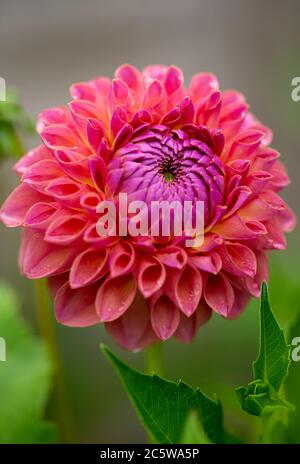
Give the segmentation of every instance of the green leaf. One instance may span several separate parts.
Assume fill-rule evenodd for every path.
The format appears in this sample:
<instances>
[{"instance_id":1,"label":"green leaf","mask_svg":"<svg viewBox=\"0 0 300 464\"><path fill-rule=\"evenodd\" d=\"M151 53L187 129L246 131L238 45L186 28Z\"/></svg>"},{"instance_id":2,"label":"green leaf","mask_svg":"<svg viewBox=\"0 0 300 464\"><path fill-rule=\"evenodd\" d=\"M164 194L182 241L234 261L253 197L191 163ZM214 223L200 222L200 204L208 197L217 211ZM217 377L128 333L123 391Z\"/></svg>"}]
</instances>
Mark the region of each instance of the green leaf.
<instances>
[{"instance_id":1,"label":"green leaf","mask_svg":"<svg viewBox=\"0 0 300 464\"><path fill-rule=\"evenodd\" d=\"M0 281L0 338L5 341L6 349L6 361L0 361L0 443L47 443L55 441L56 432L54 426L43 419L45 407L49 397L52 376L47 351L43 343L31 333L24 321L19 315L19 303L13 290Z\"/></svg>"},{"instance_id":2,"label":"green leaf","mask_svg":"<svg viewBox=\"0 0 300 464\"><path fill-rule=\"evenodd\" d=\"M299 347L300 327L300 315L298 311L298 316L290 330L289 336L289 340L291 340L292 346L292 360L289 371L289 374L285 381L285 390L288 400L292 402L295 406L295 412L290 417L290 419L287 434L289 443L300 443L300 429L299 425L300 421L300 394L299 396L300 388L300 361L299 357L300 351Z\"/></svg>"},{"instance_id":3,"label":"green leaf","mask_svg":"<svg viewBox=\"0 0 300 464\"><path fill-rule=\"evenodd\" d=\"M101 349L115 368L142 422L148 431L158 443L171 444L179 443L182 438L187 436L186 423L191 420L190 415L192 411L196 412L200 421L204 433L208 440L214 443L223 443L228 441L229 435L224 431L223 424L223 414L220 402L213 401L205 395L198 389L194 389L182 382L177 383L163 379L155 375L147 375L129 367L115 356L108 348L102 345Z\"/></svg>"},{"instance_id":4,"label":"green leaf","mask_svg":"<svg viewBox=\"0 0 300 464\"><path fill-rule=\"evenodd\" d=\"M284 408L292 410L293 408L279 393L280 388L287 375L290 362L290 348L286 343L282 329L279 327L270 307L268 296L268 289L266 283L264 282L261 289L260 318L260 346L258 358L253 364L253 368L254 380L246 387L240 387L235 390L243 409L250 414L258 416L271 415L279 409Z\"/></svg>"},{"instance_id":5,"label":"green leaf","mask_svg":"<svg viewBox=\"0 0 300 464\"><path fill-rule=\"evenodd\" d=\"M7 93L7 101L0 101L0 157L11 157L15 158L21 156L24 151L22 140L24 133L33 134L34 132L34 125L30 117L25 112L20 104L18 96L16 92L9 89Z\"/></svg>"},{"instance_id":6,"label":"green leaf","mask_svg":"<svg viewBox=\"0 0 300 464\"><path fill-rule=\"evenodd\" d=\"M191 410L188 415L184 424L182 437L179 443L186 444L210 444L212 443L207 436L199 419L199 416L196 410Z\"/></svg>"},{"instance_id":7,"label":"green leaf","mask_svg":"<svg viewBox=\"0 0 300 464\"><path fill-rule=\"evenodd\" d=\"M268 291L266 283L264 282L261 289L260 320L260 349L258 359L253 363L254 379L256 380L261 379L270 384L277 393L283 381L287 375L290 362L290 348L286 343L283 331L279 326L271 310L268 297Z\"/></svg>"}]
</instances>

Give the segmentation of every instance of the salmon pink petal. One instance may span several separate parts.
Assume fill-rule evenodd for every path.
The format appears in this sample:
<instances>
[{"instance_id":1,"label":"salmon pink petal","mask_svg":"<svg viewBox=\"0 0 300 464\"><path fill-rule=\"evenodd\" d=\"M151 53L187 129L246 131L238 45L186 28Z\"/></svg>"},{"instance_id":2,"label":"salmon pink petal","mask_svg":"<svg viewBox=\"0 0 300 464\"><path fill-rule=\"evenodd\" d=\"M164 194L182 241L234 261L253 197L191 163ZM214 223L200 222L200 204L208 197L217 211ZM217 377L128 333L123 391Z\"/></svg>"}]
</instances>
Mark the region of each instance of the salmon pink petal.
<instances>
[{"instance_id":1,"label":"salmon pink petal","mask_svg":"<svg viewBox=\"0 0 300 464\"><path fill-rule=\"evenodd\" d=\"M76 83L71 86L70 89L70 93L73 99L87 100L93 102L95 102L96 98L96 91L94 87L91 84L83 82L82 83L80 82L81 83Z\"/></svg>"},{"instance_id":2,"label":"salmon pink petal","mask_svg":"<svg viewBox=\"0 0 300 464\"><path fill-rule=\"evenodd\" d=\"M156 255L160 262L165 265L171 267L178 269L182 269L185 265L187 262L188 257L186 253L183 249L179 247L174 246L172 247L168 247L166 248L162 251L158 251Z\"/></svg>"},{"instance_id":3,"label":"salmon pink petal","mask_svg":"<svg viewBox=\"0 0 300 464\"><path fill-rule=\"evenodd\" d=\"M97 289L96 285L74 290L72 290L67 282L57 291L54 303L55 308L55 316L58 322L64 325L72 327L86 327L98 324L100 322L95 307L95 300Z\"/></svg>"},{"instance_id":4,"label":"salmon pink petal","mask_svg":"<svg viewBox=\"0 0 300 464\"><path fill-rule=\"evenodd\" d=\"M257 268L257 272L254 279L246 278L246 285L248 289L250 294L258 298L259 298L260 294L260 288L263 281L269 281L269 274L268 259L266 253L262 251L256 251Z\"/></svg>"},{"instance_id":5,"label":"salmon pink petal","mask_svg":"<svg viewBox=\"0 0 300 464\"><path fill-rule=\"evenodd\" d=\"M228 316L229 319L233 319L237 318L246 307L248 303L250 298L249 294L246 293L235 288L234 291L234 303L232 308Z\"/></svg>"},{"instance_id":6,"label":"salmon pink petal","mask_svg":"<svg viewBox=\"0 0 300 464\"><path fill-rule=\"evenodd\" d=\"M145 298L149 297L159 290L163 285L165 281L166 277L166 272L163 264L159 262L155 257L148 257L142 258L139 264L138 275L138 285L141 292Z\"/></svg>"},{"instance_id":7,"label":"salmon pink petal","mask_svg":"<svg viewBox=\"0 0 300 464\"><path fill-rule=\"evenodd\" d=\"M117 137L116 136L122 128L127 122L127 120L126 113L121 109L118 105L116 109L112 114L110 126L110 129L113 137Z\"/></svg>"},{"instance_id":8,"label":"salmon pink petal","mask_svg":"<svg viewBox=\"0 0 300 464\"><path fill-rule=\"evenodd\" d=\"M119 344L124 348L135 352L140 350L158 340L152 328L150 320L150 312L146 302L142 295L138 292L132 304L124 314L116 320L105 324L106 328L109 333L116 341Z\"/></svg>"},{"instance_id":9,"label":"salmon pink petal","mask_svg":"<svg viewBox=\"0 0 300 464\"><path fill-rule=\"evenodd\" d=\"M104 196L95 192L91 191L84 194L80 197L80 205L82 208L95 215L97 214L97 208L99 204L99 202L104 200Z\"/></svg>"},{"instance_id":10,"label":"salmon pink petal","mask_svg":"<svg viewBox=\"0 0 300 464\"><path fill-rule=\"evenodd\" d=\"M27 230L24 236L19 258L20 267L25 276L31 279L37 279L53 275L64 272L69 269L77 250L69 247L64 247L45 242L43 238L43 235L38 232L32 232Z\"/></svg>"},{"instance_id":11,"label":"salmon pink petal","mask_svg":"<svg viewBox=\"0 0 300 464\"><path fill-rule=\"evenodd\" d=\"M40 135L42 139L46 146L50 149L57 149L62 147L71 148L75 148L82 144L77 136L67 127L60 125L53 125L45 128L41 131Z\"/></svg>"},{"instance_id":12,"label":"salmon pink petal","mask_svg":"<svg viewBox=\"0 0 300 464\"><path fill-rule=\"evenodd\" d=\"M107 249L100 250L89 248L88 249L79 254L74 261L71 267L69 280L71 289L72 287L73 289L83 287L92 283L104 276L108 271L107 261L109 253Z\"/></svg>"},{"instance_id":13,"label":"salmon pink petal","mask_svg":"<svg viewBox=\"0 0 300 464\"><path fill-rule=\"evenodd\" d=\"M85 242L90 244L97 248L105 248L113 245L119 241L119 237L110 235L104 236L99 236L97 229L96 223L91 223L86 229L84 233L84 237L83 238Z\"/></svg>"},{"instance_id":14,"label":"salmon pink petal","mask_svg":"<svg viewBox=\"0 0 300 464\"><path fill-rule=\"evenodd\" d=\"M197 309L190 317L185 316L181 311L180 316L180 321L177 329L175 333L175 337L180 341L184 343L190 343L195 336L199 328L207 322L210 318L212 314L212 311L206 304L202 303Z\"/></svg>"},{"instance_id":15,"label":"salmon pink petal","mask_svg":"<svg viewBox=\"0 0 300 464\"><path fill-rule=\"evenodd\" d=\"M221 236L225 239L231 240L235 240L242 239L240 240L252 239L262 235L267 235L267 230L263 223L254 220L243 222L237 214L236 214L214 226L215 227L211 230Z\"/></svg>"},{"instance_id":16,"label":"salmon pink petal","mask_svg":"<svg viewBox=\"0 0 300 464\"><path fill-rule=\"evenodd\" d=\"M255 151L259 147L264 136L263 132L259 130L249 130L244 132L236 138L230 150L229 155L230 160L237 159L242 157L248 159Z\"/></svg>"},{"instance_id":17,"label":"salmon pink petal","mask_svg":"<svg viewBox=\"0 0 300 464\"><path fill-rule=\"evenodd\" d=\"M136 282L131 273L113 278L109 278L102 284L97 293L96 300L96 309L102 323L103 322L109 322L118 319L130 306L135 298L136 290Z\"/></svg>"},{"instance_id":18,"label":"salmon pink petal","mask_svg":"<svg viewBox=\"0 0 300 464\"><path fill-rule=\"evenodd\" d=\"M19 175L23 175L31 166L39 161L46 160L50 160L52 159L52 155L50 151L43 145L42 145L32 150L31 150L26 154L15 164L13 168L15 172Z\"/></svg>"},{"instance_id":19,"label":"salmon pink petal","mask_svg":"<svg viewBox=\"0 0 300 464\"><path fill-rule=\"evenodd\" d=\"M26 215L24 221L24 226L33 228L42 232L46 232L45 231L51 222L54 216L57 211L57 206L55 203L45 202L38 202L33 205L29 210Z\"/></svg>"},{"instance_id":20,"label":"salmon pink petal","mask_svg":"<svg viewBox=\"0 0 300 464\"><path fill-rule=\"evenodd\" d=\"M178 68L174 66L172 66L168 68L168 69L165 76L165 80L164 84L165 86L166 92L170 95L174 94L183 84L183 80L184 80L182 71Z\"/></svg>"},{"instance_id":21,"label":"salmon pink petal","mask_svg":"<svg viewBox=\"0 0 300 464\"><path fill-rule=\"evenodd\" d=\"M161 340L165 340L169 338L173 335L177 328L180 320L180 313L179 309L175 305L174 303L166 294L162 293L156 295L152 298L151 305L151 322L153 329L156 334Z\"/></svg>"},{"instance_id":22,"label":"salmon pink petal","mask_svg":"<svg viewBox=\"0 0 300 464\"><path fill-rule=\"evenodd\" d=\"M197 102L197 101L201 100L206 97L214 91L218 89L219 85L216 76L210 73L199 73L194 76L191 81L189 88L189 94L193 100Z\"/></svg>"},{"instance_id":23,"label":"salmon pink petal","mask_svg":"<svg viewBox=\"0 0 300 464\"><path fill-rule=\"evenodd\" d=\"M181 273L176 286L175 294L178 305L182 312L188 317L192 315L195 311L199 303L202 293L202 286L203 288L201 273L194 267L188 265Z\"/></svg>"},{"instance_id":24,"label":"salmon pink petal","mask_svg":"<svg viewBox=\"0 0 300 464\"><path fill-rule=\"evenodd\" d=\"M72 150L65 149L63 150L57 150L53 153L58 163L64 172L76 181L86 183L90 183L89 172L89 166L87 157L83 156Z\"/></svg>"},{"instance_id":25,"label":"salmon pink petal","mask_svg":"<svg viewBox=\"0 0 300 464\"><path fill-rule=\"evenodd\" d=\"M189 264L190 264L200 270L214 274L218 274L222 267L222 260L219 254L215 252L213 252L209 255L196 255L196 254L190 257L189 258Z\"/></svg>"},{"instance_id":26,"label":"salmon pink petal","mask_svg":"<svg viewBox=\"0 0 300 464\"><path fill-rule=\"evenodd\" d=\"M119 79L124 82L127 86L129 88L135 91L139 91L141 87L142 83L142 77L140 71L135 68L134 66L127 64L121 66L116 70L115 75L117 79Z\"/></svg>"},{"instance_id":27,"label":"salmon pink petal","mask_svg":"<svg viewBox=\"0 0 300 464\"><path fill-rule=\"evenodd\" d=\"M249 198L252 194L252 190L247 186L240 186L232 190L227 199L227 206L228 208L223 218L224 219L232 215L240 209Z\"/></svg>"},{"instance_id":28,"label":"salmon pink petal","mask_svg":"<svg viewBox=\"0 0 300 464\"><path fill-rule=\"evenodd\" d=\"M30 208L36 203L41 201L47 198L47 197L36 191L31 188L23 183L18 186L10 195L6 200L1 209L1 220L9 227L15 227L20 226L24 223L25 217Z\"/></svg>"},{"instance_id":29,"label":"salmon pink petal","mask_svg":"<svg viewBox=\"0 0 300 464\"><path fill-rule=\"evenodd\" d=\"M114 246L111 251L109 260L109 264L110 272L112 277L116 277L120 275L125 274L132 271L136 263L136 254L134 248L130 242L120 242Z\"/></svg>"},{"instance_id":30,"label":"salmon pink petal","mask_svg":"<svg viewBox=\"0 0 300 464\"><path fill-rule=\"evenodd\" d=\"M208 276L205 287L204 294L205 300L209 307L224 317L228 317L233 306L234 302L234 292L230 283L228 279L224 275L220 274L216 275L216 276L212 274Z\"/></svg>"},{"instance_id":31,"label":"salmon pink petal","mask_svg":"<svg viewBox=\"0 0 300 464\"><path fill-rule=\"evenodd\" d=\"M24 182L33 188L44 193L48 185L52 181L56 181L64 175L63 171L54 159L50 160L45 159L37 162L29 167L24 173L22 179Z\"/></svg>"},{"instance_id":32,"label":"salmon pink petal","mask_svg":"<svg viewBox=\"0 0 300 464\"><path fill-rule=\"evenodd\" d=\"M296 216L292 210L287 206L286 206L283 211L279 214L279 221L284 232L292 232L296 226L297 220Z\"/></svg>"},{"instance_id":33,"label":"salmon pink petal","mask_svg":"<svg viewBox=\"0 0 300 464\"><path fill-rule=\"evenodd\" d=\"M255 253L251 249L244 245L234 242L230 242L225 245L224 252L221 256L222 256L223 269L228 272L232 273L236 275L254 277L257 271L257 263Z\"/></svg>"},{"instance_id":34,"label":"salmon pink petal","mask_svg":"<svg viewBox=\"0 0 300 464\"><path fill-rule=\"evenodd\" d=\"M57 212L55 218L51 222L48 227L45 233L45 240L51 243L55 243L59 245L68 245L72 243L82 237L85 230L87 226L87 220L85 216L80 214L72 214L64 210L62 210Z\"/></svg>"},{"instance_id":35,"label":"salmon pink petal","mask_svg":"<svg viewBox=\"0 0 300 464\"><path fill-rule=\"evenodd\" d=\"M161 84L158 80L154 80L149 86L146 91L144 99L144 104L145 108L154 108L158 106L161 102L163 98L164 92L163 94L163 89Z\"/></svg>"},{"instance_id":36,"label":"salmon pink petal","mask_svg":"<svg viewBox=\"0 0 300 464\"><path fill-rule=\"evenodd\" d=\"M117 134L114 142L113 149L115 150L119 147L125 144L130 141L131 138L133 133L133 129L131 125L129 124L124 124L120 130Z\"/></svg>"},{"instance_id":37,"label":"salmon pink petal","mask_svg":"<svg viewBox=\"0 0 300 464\"><path fill-rule=\"evenodd\" d=\"M75 181L70 178L66 177L62 177L50 181L45 189L46 193L59 202L65 205L76 207L79 205L81 196L88 192L88 187L85 185Z\"/></svg>"},{"instance_id":38,"label":"salmon pink petal","mask_svg":"<svg viewBox=\"0 0 300 464\"><path fill-rule=\"evenodd\" d=\"M65 107L57 107L55 108L50 108L43 111L39 114L38 118L37 127L37 131L40 132L48 126L59 124L66 124L68 120L68 114Z\"/></svg>"},{"instance_id":39,"label":"salmon pink petal","mask_svg":"<svg viewBox=\"0 0 300 464\"><path fill-rule=\"evenodd\" d=\"M91 118L89 119L88 119L86 128L87 134L87 140L90 146L93 150L95 154L97 154L99 149L100 144L104 136L105 132L105 128L103 122L98 120L99 119Z\"/></svg>"},{"instance_id":40,"label":"salmon pink petal","mask_svg":"<svg viewBox=\"0 0 300 464\"><path fill-rule=\"evenodd\" d=\"M112 82L111 93L112 91L112 107L114 108L115 105L121 105L121 106L126 104L128 97L128 87L122 80L114 79Z\"/></svg>"}]
</instances>

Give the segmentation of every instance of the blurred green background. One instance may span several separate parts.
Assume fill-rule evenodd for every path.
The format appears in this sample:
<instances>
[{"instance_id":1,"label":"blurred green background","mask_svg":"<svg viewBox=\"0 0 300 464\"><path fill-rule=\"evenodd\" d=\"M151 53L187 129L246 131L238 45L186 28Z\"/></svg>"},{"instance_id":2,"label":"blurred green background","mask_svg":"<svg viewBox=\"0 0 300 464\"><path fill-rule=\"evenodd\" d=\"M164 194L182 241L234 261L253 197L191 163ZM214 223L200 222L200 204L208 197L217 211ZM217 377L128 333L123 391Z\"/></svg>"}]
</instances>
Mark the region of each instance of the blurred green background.
<instances>
[{"instance_id":1,"label":"blurred green background","mask_svg":"<svg viewBox=\"0 0 300 464\"><path fill-rule=\"evenodd\" d=\"M34 118L42 108L63 104L69 100L68 89L71 83L88 79L97 75L112 75L115 68L124 62L130 62L140 68L150 63L176 64L184 70L187 82L197 71L210 71L216 73L223 88L236 88L245 94L255 115L274 130L273 147L280 151L292 181L284 196L299 216L300 176L299 145L300 103L293 102L290 95L292 78L300 75L300 34L299 29L300 3L296 0L253 0L249 2L245 0L152 0L109 0L54 0L50 2L38 0L0 0L0 75L6 79L7 85L18 89L25 109ZM145 435L112 368L99 352L99 342L105 342L132 365L143 368L143 353L135 354L126 353L115 346L101 326L88 329L73 329L57 325L58 336L77 442L120 443L145 442ZM223 401L226 422L250 442L257 432L257 420L240 411L233 387L248 383L251 377L251 362L256 356L258 345L258 301L253 301L247 311L236 321L226 321L216 316L200 331L193 345L181 345L172 341L165 343L167 377L177 380L181 378L212 396L215 392ZM272 253L270 291L272 307L284 327L300 313L299 244L299 229L289 237L287 252ZM1 225L0 254L0 278L8 281L16 288L22 303L22 312L36 331L32 283L20 276L17 267L19 231L7 229ZM0 168L0 197L1 203L17 182L17 178L11 172L12 161L2 161ZM294 382L300 384L300 364L293 363ZM31 139L28 143L28 148L37 142Z\"/></svg>"}]
</instances>

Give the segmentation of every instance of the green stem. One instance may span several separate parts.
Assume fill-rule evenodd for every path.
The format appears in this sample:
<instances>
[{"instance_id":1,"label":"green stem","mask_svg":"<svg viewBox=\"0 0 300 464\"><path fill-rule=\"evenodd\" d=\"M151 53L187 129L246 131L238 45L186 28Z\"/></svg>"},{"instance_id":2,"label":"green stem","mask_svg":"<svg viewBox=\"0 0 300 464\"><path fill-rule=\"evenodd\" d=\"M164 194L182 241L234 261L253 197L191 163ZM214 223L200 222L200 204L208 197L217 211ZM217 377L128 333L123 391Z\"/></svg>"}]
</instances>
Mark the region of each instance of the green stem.
<instances>
[{"instance_id":1,"label":"green stem","mask_svg":"<svg viewBox=\"0 0 300 464\"><path fill-rule=\"evenodd\" d=\"M154 373L159 376L163 376L164 374L164 369L163 346L163 342L156 342L146 349L146 371L150 376Z\"/></svg>"},{"instance_id":2,"label":"green stem","mask_svg":"<svg viewBox=\"0 0 300 464\"><path fill-rule=\"evenodd\" d=\"M146 360L146 374L153 375L154 373L159 376L164 376L164 367L163 346L163 342L156 342L150 346L145 350ZM156 443L153 437L149 432L148 437L148 443L152 444Z\"/></svg>"},{"instance_id":3,"label":"green stem","mask_svg":"<svg viewBox=\"0 0 300 464\"><path fill-rule=\"evenodd\" d=\"M35 280L36 314L36 318L39 332L46 343L54 376L53 406L60 428L62 441L67 443L74 442L73 423L69 407L69 403L65 385L64 370L60 359L59 346L54 320L53 312L50 305L48 290L46 279Z\"/></svg>"},{"instance_id":4,"label":"green stem","mask_svg":"<svg viewBox=\"0 0 300 464\"><path fill-rule=\"evenodd\" d=\"M270 425L269 420L270 422L270 415L263 415L261 418L261 438L260 440L261 444L269 444L271 443L270 432L270 428L269 430Z\"/></svg>"}]
</instances>

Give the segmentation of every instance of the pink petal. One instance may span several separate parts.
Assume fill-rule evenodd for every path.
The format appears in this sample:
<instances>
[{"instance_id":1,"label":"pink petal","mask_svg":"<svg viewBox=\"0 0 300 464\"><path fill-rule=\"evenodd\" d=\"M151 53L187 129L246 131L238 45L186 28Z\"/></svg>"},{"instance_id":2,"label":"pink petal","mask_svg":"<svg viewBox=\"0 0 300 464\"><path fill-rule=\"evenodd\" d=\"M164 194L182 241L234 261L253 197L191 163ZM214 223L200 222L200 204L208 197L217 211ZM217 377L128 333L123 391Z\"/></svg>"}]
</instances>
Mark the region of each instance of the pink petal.
<instances>
[{"instance_id":1,"label":"pink petal","mask_svg":"<svg viewBox=\"0 0 300 464\"><path fill-rule=\"evenodd\" d=\"M234 303L234 293L231 285L229 281L225 276L221 274L216 275L209 274L205 287L204 293L205 299L209 307L210 307L224 317L228 317Z\"/></svg>"},{"instance_id":2,"label":"pink petal","mask_svg":"<svg viewBox=\"0 0 300 464\"><path fill-rule=\"evenodd\" d=\"M241 291L235 288L234 289L234 303L232 308L228 316L229 319L233 319L237 318L246 307L248 302L249 302L250 296L249 294L244 291Z\"/></svg>"},{"instance_id":3,"label":"pink petal","mask_svg":"<svg viewBox=\"0 0 300 464\"><path fill-rule=\"evenodd\" d=\"M101 286L97 293L96 300L96 309L102 323L103 322L109 322L118 319L129 308L133 301L136 293L136 282L131 273L113 278L108 278Z\"/></svg>"},{"instance_id":4,"label":"pink petal","mask_svg":"<svg viewBox=\"0 0 300 464\"><path fill-rule=\"evenodd\" d=\"M203 285L202 280L201 274L197 269L193 267L188 265L181 274L177 283L175 293L177 302L179 307L182 311L187 317L191 316L195 311L198 305L201 298Z\"/></svg>"},{"instance_id":5,"label":"pink petal","mask_svg":"<svg viewBox=\"0 0 300 464\"><path fill-rule=\"evenodd\" d=\"M197 333L199 327L203 325L211 318L212 312L210 308L206 304L202 303L197 309L190 317L186 317L183 313L180 313L180 322L178 327L175 333L175 337L180 341L184 343L190 343L193 339Z\"/></svg>"},{"instance_id":6,"label":"pink petal","mask_svg":"<svg viewBox=\"0 0 300 464\"><path fill-rule=\"evenodd\" d=\"M1 220L9 227L14 227L21 226L29 209L36 203L41 201L47 197L38 192L26 185L27 184L22 183L12 192L6 200L1 209Z\"/></svg>"},{"instance_id":7,"label":"pink petal","mask_svg":"<svg viewBox=\"0 0 300 464\"><path fill-rule=\"evenodd\" d=\"M160 289L164 283L166 278L166 272L164 267L156 258L148 256L150 257L143 257L139 265L138 276L138 285L141 292L145 298L148 298Z\"/></svg>"},{"instance_id":8,"label":"pink petal","mask_svg":"<svg viewBox=\"0 0 300 464\"><path fill-rule=\"evenodd\" d=\"M123 84L122 80L114 79L112 82L112 88L111 86L112 96L112 100L114 105L124 105L126 102L128 98L128 87L124 82Z\"/></svg>"},{"instance_id":9,"label":"pink petal","mask_svg":"<svg viewBox=\"0 0 300 464\"><path fill-rule=\"evenodd\" d=\"M45 189L46 193L62 203L69 206L78 207L82 195L88 192L88 187L85 185L75 181L70 178L66 177L60 177L49 182Z\"/></svg>"},{"instance_id":10,"label":"pink petal","mask_svg":"<svg viewBox=\"0 0 300 464\"><path fill-rule=\"evenodd\" d=\"M56 180L64 174L62 170L58 164L54 159L49 160L45 159L37 162L28 168L25 172L22 179L25 183L29 185L33 188L42 192L44 192L50 182Z\"/></svg>"},{"instance_id":11,"label":"pink petal","mask_svg":"<svg viewBox=\"0 0 300 464\"><path fill-rule=\"evenodd\" d=\"M183 75L182 71L178 68L174 66L170 66L172 67L169 67L166 73L165 80L165 88L169 96L170 95L171 95L177 91L183 84Z\"/></svg>"},{"instance_id":12,"label":"pink petal","mask_svg":"<svg viewBox=\"0 0 300 464\"><path fill-rule=\"evenodd\" d=\"M70 282L70 287L74 289L82 287L90 284L100 279L108 270L107 262L108 256L108 249L102 250L97 250L92 248L88 248L76 257L71 267L69 280Z\"/></svg>"},{"instance_id":13,"label":"pink petal","mask_svg":"<svg viewBox=\"0 0 300 464\"><path fill-rule=\"evenodd\" d=\"M189 263L200 270L211 273L216 274L221 270L222 266L222 260L219 254L213 251L211 255L196 255L189 257Z\"/></svg>"},{"instance_id":14,"label":"pink petal","mask_svg":"<svg viewBox=\"0 0 300 464\"><path fill-rule=\"evenodd\" d=\"M178 309L173 302L167 295L162 293L157 295L152 299L151 306L151 322L153 329L156 334L161 340L165 340L169 338L173 335L177 328L180 320L180 313Z\"/></svg>"},{"instance_id":15,"label":"pink petal","mask_svg":"<svg viewBox=\"0 0 300 464\"><path fill-rule=\"evenodd\" d=\"M33 205L29 210L26 215L24 221L24 226L31 227L44 233L54 216L57 211L57 206L55 203L47 202L38 202Z\"/></svg>"},{"instance_id":16,"label":"pink petal","mask_svg":"<svg viewBox=\"0 0 300 464\"><path fill-rule=\"evenodd\" d=\"M120 275L125 274L132 271L136 261L136 256L134 247L128 242L120 242L113 247L110 254L109 263L110 272L112 277L116 277Z\"/></svg>"},{"instance_id":17,"label":"pink petal","mask_svg":"<svg viewBox=\"0 0 300 464\"><path fill-rule=\"evenodd\" d=\"M249 130L239 134L232 145L230 150L229 155L230 160L243 158L244 159L248 159L257 149L259 147L264 136L263 132L259 130Z\"/></svg>"},{"instance_id":18,"label":"pink petal","mask_svg":"<svg viewBox=\"0 0 300 464\"><path fill-rule=\"evenodd\" d=\"M41 131L40 135L43 141L48 148L53 149L62 148L60 147L75 148L82 144L79 139L70 129L65 126L61 125L53 125L45 128Z\"/></svg>"},{"instance_id":19,"label":"pink petal","mask_svg":"<svg viewBox=\"0 0 300 464\"><path fill-rule=\"evenodd\" d=\"M88 119L86 131L87 131L87 140L90 146L93 150L96 155L98 152L101 141L104 136L105 132L105 128L103 122L98 120L99 119L91 118L89 119Z\"/></svg>"},{"instance_id":20,"label":"pink petal","mask_svg":"<svg viewBox=\"0 0 300 464\"><path fill-rule=\"evenodd\" d=\"M13 168L16 173L20 175L23 175L27 170L29 168L34 164L42 160L52 159L52 155L50 151L43 145L41 145L36 148L32 150L31 150L26 154L15 164Z\"/></svg>"},{"instance_id":21,"label":"pink petal","mask_svg":"<svg viewBox=\"0 0 300 464\"><path fill-rule=\"evenodd\" d=\"M257 266L256 257L254 253L251 249L244 245L238 243L230 242L225 245L225 253L226 254L222 255L223 269L234 274L242 276L248 276L254 278L257 270Z\"/></svg>"},{"instance_id":22,"label":"pink petal","mask_svg":"<svg viewBox=\"0 0 300 464\"><path fill-rule=\"evenodd\" d=\"M150 85L153 80L157 79L158 81L162 81L166 73L167 67L164 65L152 65L145 67L142 72L146 86Z\"/></svg>"},{"instance_id":23,"label":"pink petal","mask_svg":"<svg viewBox=\"0 0 300 464\"><path fill-rule=\"evenodd\" d=\"M128 64L124 64L117 69L115 73L116 78L122 80L129 88L133 90L138 91L141 85L141 81L142 77L140 72L133 66Z\"/></svg>"},{"instance_id":24,"label":"pink petal","mask_svg":"<svg viewBox=\"0 0 300 464\"><path fill-rule=\"evenodd\" d=\"M182 248L174 246L172 247L168 247L166 248L162 251L157 251L156 256L162 264L171 267L178 269L182 269L185 265L187 262L187 254Z\"/></svg>"},{"instance_id":25,"label":"pink petal","mask_svg":"<svg viewBox=\"0 0 300 464\"><path fill-rule=\"evenodd\" d=\"M38 119L37 126L37 130L39 133L48 126L58 124L66 124L68 119L68 114L65 107L58 107L54 108L50 108L43 111L39 114Z\"/></svg>"},{"instance_id":26,"label":"pink petal","mask_svg":"<svg viewBox=\"0 0 300 464\"><path fill-rule=\"evenodd\" d=\"M95 299L97 290L97 286L90 286L85 288L73 290L70 287L68 283L65 283L57 292L54 303L55 307L55 316L58 322L67 326L74 327L86 327L94 325L100 322L95 309Z\"/></svg>"},{"instance_id":27,"label":"pink petal","mask_svg":"<svg viewBox=\"0 0 300 464\"><path fill-rule=\"evenodd\" d=\"M160 104L163 98L163 89L161 84L158 80L154 80L147 89L145 94L143 106L146 108L154 108Z\"/></svg>"},{"instance_id":28,"label":"pink petal","mask_svg":"<svg viewBox=\"0 0 300 464\"><path fill-rule=\"evenodd\" d=\"M251 221L243 222L237 214L236 214L227 219L221 222L213 227L212 232L216 233L225 239L231 240L246 239L251 239L261 235L265 235L267 233L266 229L264 225L258 221Z\"/></svg>"},{"instance_id":29,"label":"pink petal","mask_svg":"<svg viewBox=\"0 0 300 464\"><path fill-rule=\"evenodd\" d=\"M119 237L117 236L112 236L108 235L103 237L98 235L96 223L92 223L94 224L89 225L85 231L84 234L84 238L83 236L84 241L92 245L97 248L104 248L113 245L119 241Z\"/></svg>"},{"instance_id":30,"label":"pink petal","mask_svg":"<svg viewBox=\"0 0 300 464\"><path fill-rule=\"evenodd\" d=\"M73 84L70 88L70 93L72 97L72 98L77 99L87 100L93 102L95 102L96 96L96 92L94 88L88 83L84 82L82 83L77 83Z\"/></svg>"},{"instance_id":31,"label":"pink petal","mask_svg":"<svg viewBox=\"0 0 300 464\"><path fill-rule=\"evenodd\" d=\"M83 234L87 226L87 219L85 215L79 214L73 214L63 210L58 211L54 220L52 220L46 231L45 235L45 239L47 242L54 243L60 245L68 245L79 239Z\"/></svg>"},{"instance_id":32,"label":"pink petal","mask_svg":"<svg viewBox=\"0 0 300 464\"><path fill-rule=\"evenodd\" d=\"M53 153L58 163L64 172L75 180L81 182L90 183L89 168L88 159L84 156L80 155L76 152L68 149L62 150L57 150Z\"/></svg>"},{"instance_id":33,"label":"pink petal","mask_svg":"<svg viewBox=\"0 0 300 464\"><path fill-rule=\"evenodd\" d=\"M224 215L224 219L232 215L242 207L244 203L248 200L252 193L251 189L247 186L240 186L232 190L227 199L226 204L228 208L226 214Z\"/></svg>"},{"instance_id":34,"label":"pink petal","mask_svg":"<svg viewBox=\"0 0 300 464\"><path fill-rule=\"evenodd\" d=\"M198 101L208 96L212 91L217 90L219 85L217 78L213 74L207 73L199 73L194 76L189 87L189 94L193 100Z\"/></svg>"},{"instance_id":35,"label":"pink petal","mask_svg":"<svg viewBox=\"0 0 300 464\"><path fill-rule=\"evenodd\" d=\"M143 296L138 292L130 308L120 317L116 320L111 322L107 322L105 326L110 335L124 348L133 351L138 351L157 340L157 338L153 331L150 321L150 313L146 302Z\"/></svg>"},{"instance_id":36,"label":"pink petal","mask_svg":"<svg viewBox=\"0 0 300 464\"><path fill-rule=\"evenodd\" d=\"M70 265L75 255L77 250L59 246L48 243L43 240L43 235L37 232L32 232L28 229L25 229L21 248L20 250L19 261L22 272L30 279L35 279L49 276L64 272L70 268Z\"/></svg>"}]
</instances>

